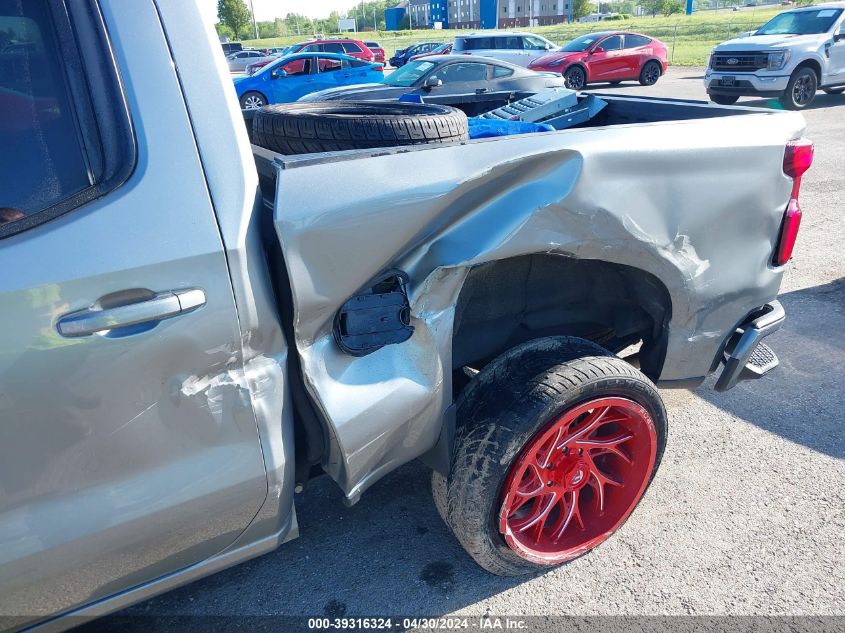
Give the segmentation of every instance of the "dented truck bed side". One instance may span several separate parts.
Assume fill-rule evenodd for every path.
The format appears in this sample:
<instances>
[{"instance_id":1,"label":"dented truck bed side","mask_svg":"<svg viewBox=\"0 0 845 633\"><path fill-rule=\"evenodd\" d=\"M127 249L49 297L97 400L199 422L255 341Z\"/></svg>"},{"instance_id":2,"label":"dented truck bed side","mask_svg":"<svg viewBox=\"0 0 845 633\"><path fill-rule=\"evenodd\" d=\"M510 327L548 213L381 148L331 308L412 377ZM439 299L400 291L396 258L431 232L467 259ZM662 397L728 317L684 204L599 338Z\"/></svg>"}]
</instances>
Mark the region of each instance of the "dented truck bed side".
<instances>
[{"instance_id":1,"label":"dented truck bed side","mask_svg":"<svg viewBox=\"0 0 845 633\"><path fill-rule=\"evenodd\" d=\"M331 444L322 464L352 500L381 475L431 448L438 441L444 416L452 402L453 339L456 328L456 307L470 272L493 262L516 262L509 272L520 276L520 258L531 256L578 262L603 262L639 271L668 298L659 332L643 347L643 370L663 386L695 386L716 367L727 338L748 314L776 297L783 270L769 264L792 183L782 172L784 145L801 135L805 124L801 115L760 113L668 123L621 125L488 140L411 150L342 152L321 157L277 157L274 222L292 288L294 342L301 359L306 387L327 425ZM381 272L394 269L407 273L413 337L359 358L342 352L332 334L336 315L346 300L366 289ZM550 303L534 312L567 310L565 296L556 304L553 287L546 287ZM544 335L555 319L542 321Z\"/></svg>"}]
</instances>

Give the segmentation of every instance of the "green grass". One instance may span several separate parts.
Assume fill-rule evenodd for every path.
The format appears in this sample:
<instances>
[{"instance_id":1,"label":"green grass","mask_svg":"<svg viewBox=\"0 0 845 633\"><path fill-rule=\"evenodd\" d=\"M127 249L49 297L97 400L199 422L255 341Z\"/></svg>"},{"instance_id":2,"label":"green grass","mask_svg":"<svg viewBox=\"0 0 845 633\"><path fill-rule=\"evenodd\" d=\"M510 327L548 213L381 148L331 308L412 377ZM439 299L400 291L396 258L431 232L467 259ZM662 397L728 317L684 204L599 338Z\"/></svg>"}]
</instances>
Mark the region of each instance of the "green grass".
<instances>
[{"instance_id":1,"label":"green grass","mask_svg":"<svg viewBox=\"0 0 845 633\"><path fill-rule=\"evenodd\" d=\"M698 12L691 16L649 17L600 23L577 23L538 27L526 30L542 35L557 43L562 44L578 36L594 31L606 29L632 30L660 39L669 47L670 64L684 66L699 66L704 65L710 52L715 45L739 33L757 28L782 9L769 7L735 12L728 10ZM447 41L455 36L469 31L448 30L444 31L417 30L411 31L367 33L361 34L362 38L377 40L385 49L389 58L395 49L404 48L419 41ZM282 46L307 39L307 36L293 36L244 41L244 45L257 47Z\"/></svg>"}]
</instances>

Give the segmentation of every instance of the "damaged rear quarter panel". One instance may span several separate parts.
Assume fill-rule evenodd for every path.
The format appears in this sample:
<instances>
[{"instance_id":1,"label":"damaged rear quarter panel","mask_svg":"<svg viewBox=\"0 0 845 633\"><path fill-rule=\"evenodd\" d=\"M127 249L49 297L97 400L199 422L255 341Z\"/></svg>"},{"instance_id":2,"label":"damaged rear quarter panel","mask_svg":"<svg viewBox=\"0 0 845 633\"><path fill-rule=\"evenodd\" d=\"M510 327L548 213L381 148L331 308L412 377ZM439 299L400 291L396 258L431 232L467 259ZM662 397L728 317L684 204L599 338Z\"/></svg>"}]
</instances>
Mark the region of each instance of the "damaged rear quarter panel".
<instances>
[{"instance_id":1,"label":"damaged rear quarter panel","mask_svg":"<svg viewBox=\"0 0 845 633\"><path fill-rule=\"evenodd\" d=\"M682 122L629 125L502 138L455 145L386 152L348 152L320 157L279 157L275 222L291 279L295 316L294 331L308 389L329 424L331 451L324 466L352 498L380 475L424 452L437 441L442 413L451 402L451 341L455 304L467 271L477 264L526 254L544 253L623 264L651 273L664 284L672 301L666 358L659 379L678 380L706 375L725 337L749 311L776 297L783 270L768 266L792 183L782 172L784 145L804 130L801 115L762 113ZM359 358L342 354L332 339L332 322L339 307L387 267L408 272L414 334L410 340Z\"/></svg>"}]
</instances>

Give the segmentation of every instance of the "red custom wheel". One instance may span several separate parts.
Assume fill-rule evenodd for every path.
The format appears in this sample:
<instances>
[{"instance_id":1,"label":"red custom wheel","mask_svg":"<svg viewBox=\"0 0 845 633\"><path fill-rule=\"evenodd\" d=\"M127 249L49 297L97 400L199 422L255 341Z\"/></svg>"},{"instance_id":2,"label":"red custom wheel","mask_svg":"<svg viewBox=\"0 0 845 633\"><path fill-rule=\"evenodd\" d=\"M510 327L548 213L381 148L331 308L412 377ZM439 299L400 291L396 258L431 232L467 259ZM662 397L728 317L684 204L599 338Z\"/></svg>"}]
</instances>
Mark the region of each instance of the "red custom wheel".
<instances>
[{"instance_id":1,"label":"red custom wheel","mask_svg":"<svg viewBox=\"0 0 845 633\"><path fill-rule=\"evenodd\" d=\"M606 540L629 516L643 496L660 463L666 440L667 421L664 405L653 383L640 371L592 342L572 337L551 337L525 342L491 361L463 390L457 401L457 426L454 455L447 475L436 471L432 476L432 489L438 511L469 554L485 569L500 576L531 573L574 559Z\"/></svg>"},{"instance_id":2,"label":"red custom wheel","mask_svg":"<svg viewBox=\"0 0 845 633\"><path fill-rule=\"evenodd\" d=\"M627 518L636 506L648 485L657 453L657 436L654 423L647 411L637 403L623 398L601 397L571 408L535 435L517 457L509 472L503 487L499 519L499 529L511 549L529 561L545 564L561 563L581 555L607 539Z\"/></svg>"}]
</instances>

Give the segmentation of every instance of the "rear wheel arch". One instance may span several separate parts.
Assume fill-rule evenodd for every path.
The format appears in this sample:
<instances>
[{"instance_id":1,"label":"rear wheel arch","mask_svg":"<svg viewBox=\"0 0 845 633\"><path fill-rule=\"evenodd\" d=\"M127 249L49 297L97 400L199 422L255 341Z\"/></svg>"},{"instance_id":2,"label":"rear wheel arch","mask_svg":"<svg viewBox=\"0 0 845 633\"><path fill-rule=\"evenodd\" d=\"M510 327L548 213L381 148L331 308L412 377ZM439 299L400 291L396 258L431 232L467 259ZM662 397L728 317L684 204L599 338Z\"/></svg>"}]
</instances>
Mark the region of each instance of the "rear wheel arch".
<instances>
[{"instance_id":1,"label":"rear wheel arch","mask_svg":"<svg viewBox=\"0 0 845 633\"><path fill-rule=\"evenodd\" d=\"M655 380L661 372L668 342L668 323L672 314L671 296L665 286L655 275L639 268L600 260L574 258L551 254L533 254L514 257L486 263L470 269L461 287L456 304L452 338L452 368L457 379L453 386L455 399L465 382L461 378L461 367L480 368L506 351L529 340L549 336L575 336L589 340L616 352L641 340L640 361L644 373Z\"/></svg>"},{"instance_id":2,"label":"rear wheel arch","mask_svg":"<svg viewBox=\"0 0 845 633\"><path fill-rule=\"evenodd\" d=\"M653 56L647 59L646 59L642 66L643 67L650 62L656 62L660 69L660 74L662 77L665 73L664 64L658 57Z\"/></svg>"}]
</instances>

